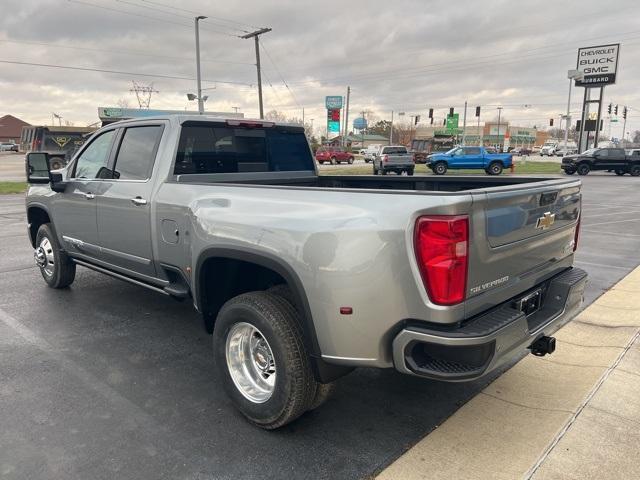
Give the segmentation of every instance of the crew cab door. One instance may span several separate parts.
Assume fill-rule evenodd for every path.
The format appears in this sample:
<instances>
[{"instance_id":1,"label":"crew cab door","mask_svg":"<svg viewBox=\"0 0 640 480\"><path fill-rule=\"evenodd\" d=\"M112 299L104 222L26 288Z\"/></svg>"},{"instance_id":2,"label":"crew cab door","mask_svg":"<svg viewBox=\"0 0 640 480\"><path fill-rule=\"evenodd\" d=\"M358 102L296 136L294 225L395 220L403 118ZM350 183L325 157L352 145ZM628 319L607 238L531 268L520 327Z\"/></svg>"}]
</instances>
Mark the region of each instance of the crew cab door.
<instances>
[{"instance_id":1,"label":"crew cab door","mask_svg":"<svg viewBox=\"0 0 640 480\"><path fill-rule=\"evenodd\" d=\"M103 260L116 267L129 273L150 277L156 276L153 254L151 230L151 198L153 186L151 176L163 128L161 124L144 124L121 129L117 138L114 157L111 167L111 178L103 181L103 186L97 204L97 224L99 241Z\"/></svg>"},{"instance_id":2,"label":"crew cab door","mask_svg":"<svg viewBox=\"0 0 640 480\"><path fill-rule=\"evenodd\" d=\"M461 164L468 168L482 168L484 165L484 157L480 148L481 147L463 147L464 153Z\"/></svg>"},{"instance_id":3,"label":"crew cab door","mask_svg":"<svg viewBox=\"0 0 640 480\"><path fill-rule=\"evenodd\" d=\"M97 227L97 200L102 183L101 177L108 171L107 166L111 157L116 130L108 130L93 138L75 161L70 177L66 182L65 191L56 195L53 202L53 220L58 235L67 251L72 254L76 253L94 258L100 257Z\"/></svg>"}]
</instances>

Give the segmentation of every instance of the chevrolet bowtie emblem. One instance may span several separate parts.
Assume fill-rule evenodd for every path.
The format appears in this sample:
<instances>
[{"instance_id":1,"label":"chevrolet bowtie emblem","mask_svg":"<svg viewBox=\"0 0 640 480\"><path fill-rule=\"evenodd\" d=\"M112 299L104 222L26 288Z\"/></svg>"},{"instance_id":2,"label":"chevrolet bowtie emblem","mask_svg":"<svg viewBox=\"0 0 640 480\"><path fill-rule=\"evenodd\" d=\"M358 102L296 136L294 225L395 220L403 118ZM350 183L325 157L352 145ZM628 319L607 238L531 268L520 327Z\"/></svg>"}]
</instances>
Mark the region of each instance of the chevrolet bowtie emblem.
<instances>
[{"instance_id":1,"label":"chevrolet bowtie emblem","mask_svg":"<svg viewBox=\"0 0 640 480\"><path fill-rule=\"evenodd\" d=\"M536 228L544 230L548 228L555 223L555 214L549 213L551 212L547 212L542 216L537 219Z\"/></svg>"}]
</instances>

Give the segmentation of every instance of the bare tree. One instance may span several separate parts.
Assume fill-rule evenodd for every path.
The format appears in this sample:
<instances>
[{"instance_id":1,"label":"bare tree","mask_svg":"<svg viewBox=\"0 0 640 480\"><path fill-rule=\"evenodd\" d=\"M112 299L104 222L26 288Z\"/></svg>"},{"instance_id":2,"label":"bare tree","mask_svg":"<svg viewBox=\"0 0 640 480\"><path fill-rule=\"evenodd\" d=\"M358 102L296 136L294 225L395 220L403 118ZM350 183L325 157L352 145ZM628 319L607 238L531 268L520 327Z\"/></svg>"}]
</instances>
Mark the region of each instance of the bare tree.
<instances>
[{"instance_id":1,"label":"bare tree","mask_svg":"<svg viewBox=\"0 0 640 480\"><path fill-rule=\"evenodd\" d=\"M116 103L118 107L123 108L129 108L130 106L129 101L125 98L120 98Z\"/></svg>"}]
</instances>

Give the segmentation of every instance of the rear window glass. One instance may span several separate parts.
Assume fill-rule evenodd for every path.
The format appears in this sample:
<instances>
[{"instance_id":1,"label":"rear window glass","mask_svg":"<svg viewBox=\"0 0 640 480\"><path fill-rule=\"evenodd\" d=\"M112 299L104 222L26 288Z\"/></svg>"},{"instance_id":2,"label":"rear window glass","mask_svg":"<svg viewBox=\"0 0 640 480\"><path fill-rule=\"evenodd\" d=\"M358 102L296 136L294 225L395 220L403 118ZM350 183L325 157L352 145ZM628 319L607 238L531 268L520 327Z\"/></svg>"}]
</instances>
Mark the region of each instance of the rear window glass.
<instances>
[{"instance_id":1,"label":"rear window glass","mask_svg":"<svg viewBox=\"0 0 640 480\"><path fill-rule=\"evenodd\" d=\"M384 148L382 152L384 154L400 154L407 153L407 151L406 147L384 147Z\"/></svg>"},{"instance_id":2,"label":"rear window glass","mask_svg":"<svg viewBox=\"0 0 640 480\"><path fill-rule=\"evenodd\" d=\"M306 137L302 129L293 127L273 127L259 128L233 127L219 124L195 123L188 122L183 126L174 170L174 174L199 174L314 170L314 164Z\"/></svg>"}]
</instances>

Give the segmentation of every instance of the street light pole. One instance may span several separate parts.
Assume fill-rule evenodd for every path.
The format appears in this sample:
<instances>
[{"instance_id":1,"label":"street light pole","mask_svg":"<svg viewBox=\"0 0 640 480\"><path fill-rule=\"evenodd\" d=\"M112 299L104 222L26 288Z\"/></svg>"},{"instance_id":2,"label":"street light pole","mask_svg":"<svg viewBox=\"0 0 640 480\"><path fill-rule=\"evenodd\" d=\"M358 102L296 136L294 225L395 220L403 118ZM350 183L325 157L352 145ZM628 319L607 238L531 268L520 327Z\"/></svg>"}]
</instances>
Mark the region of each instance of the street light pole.
<instances>
[{"instance_id":1,"label":"street light pole","mask_svg":"<svg viewBox=\"0 0 640 480\"><path fill-rule=\"evenodd\" d=\"M389 145L393 145L393 124L394 116L394 112L392 109L391 114L391 119L390 132L389 141Z\"/></svg>"},{"instance_id":2,"label":"street light pole","mask_svg":"<svg viewBox=\"0 0 640 480\"><path fill-rule=\"evenodd\" d=\"M202 97L201 77L200 54L199 29L199 20L206 19L206 16L196 16L195 19L195 31L196 53L197 79L197 90L198 110L201 115L204 113L204 103Z\"/></svg>"},{"instance_id":3,"label":"street light pole","mask_svg":"<svg viewBox=\"0 0 640 480\"><path fill-rule=\"evenodd\" d=\"M463 125L462 141L462 145L464 146L466 142L466 129L467 109L467 101L465 100L464 106Z\"/></svg>"},{"instance_id":4,"label":"street light pole","mask_svg":"<svg viewBox=\"0 0 640 480\"><path fill-rule=\"evenodd\" d=\"M262 86L261 77L260 54L259 39L259 35L272 31L272 28L263 28L256 31L247 34L240 37L244 39L254 38L255 42L256 63L257 73L258 86L259 108L260 119L264 119L263 101Z\"/></svg>"}]
</instances>

